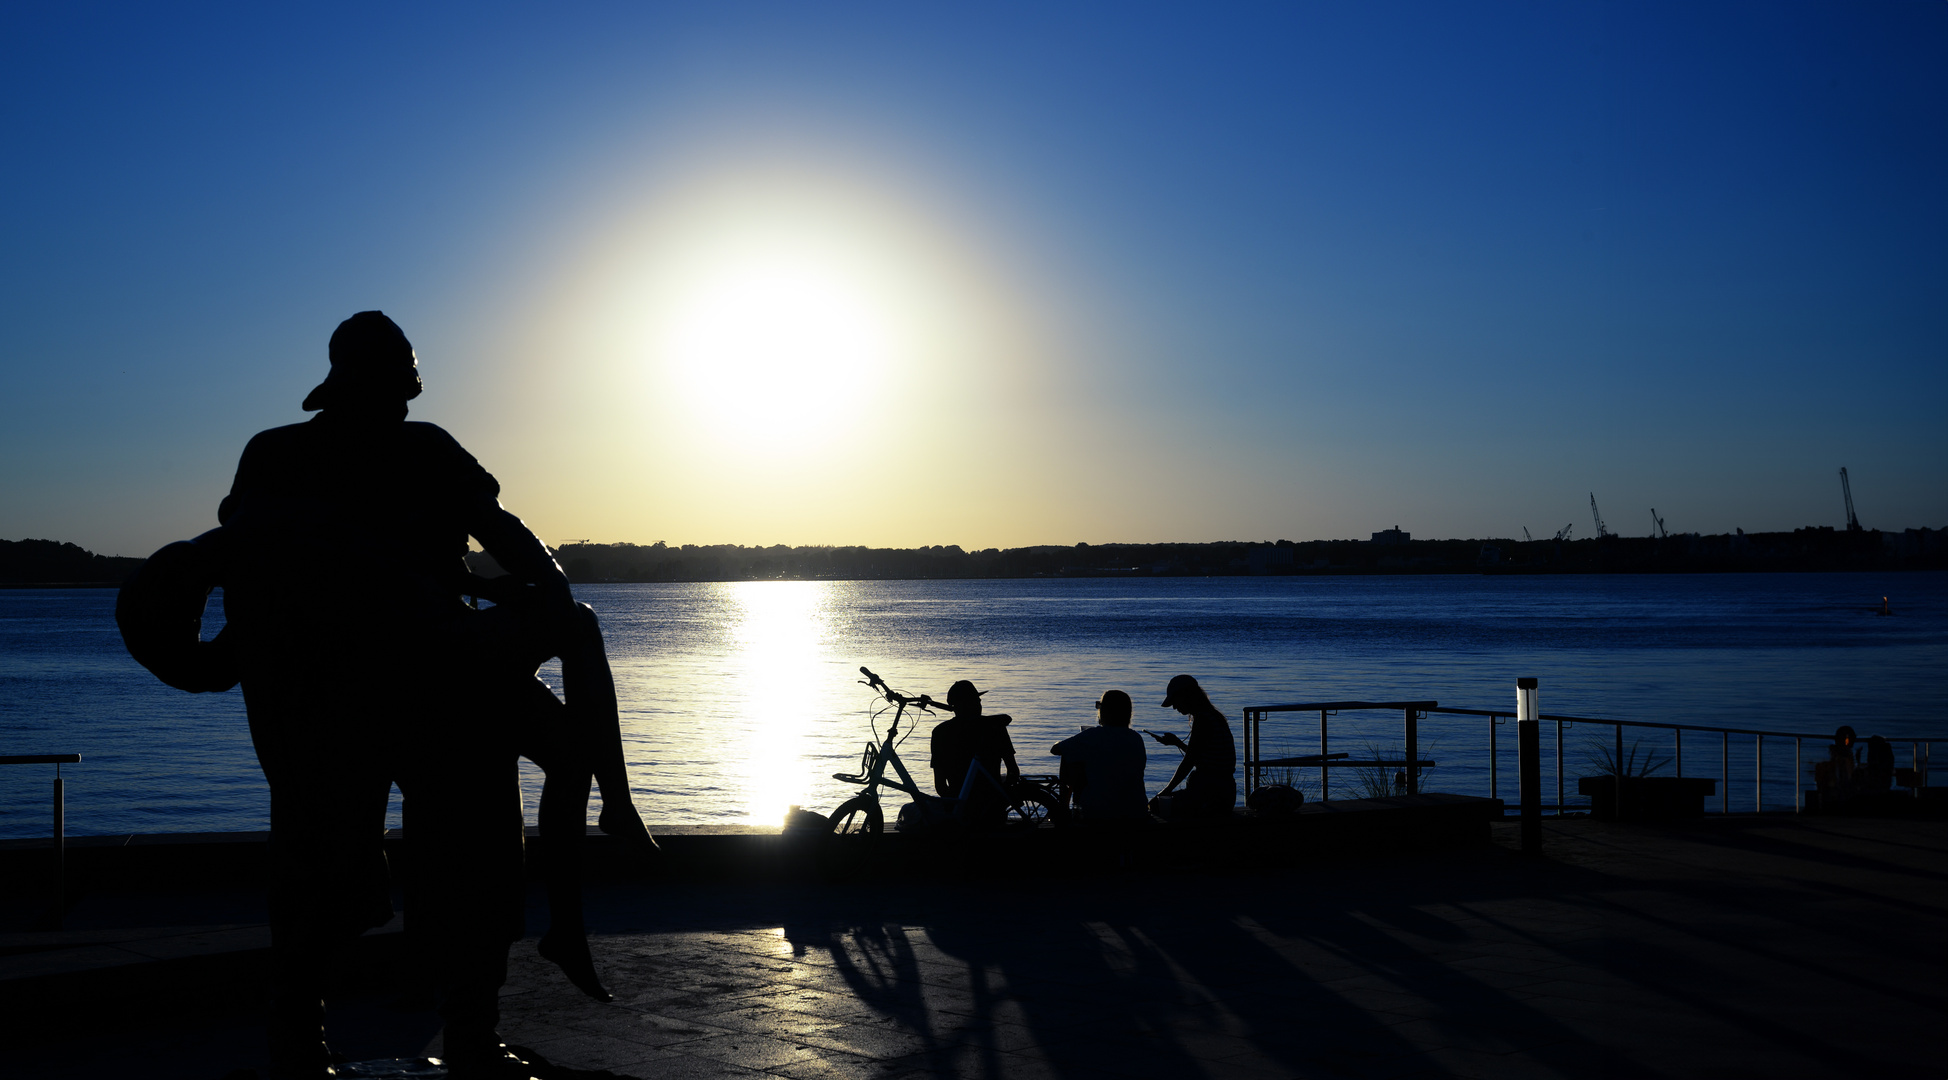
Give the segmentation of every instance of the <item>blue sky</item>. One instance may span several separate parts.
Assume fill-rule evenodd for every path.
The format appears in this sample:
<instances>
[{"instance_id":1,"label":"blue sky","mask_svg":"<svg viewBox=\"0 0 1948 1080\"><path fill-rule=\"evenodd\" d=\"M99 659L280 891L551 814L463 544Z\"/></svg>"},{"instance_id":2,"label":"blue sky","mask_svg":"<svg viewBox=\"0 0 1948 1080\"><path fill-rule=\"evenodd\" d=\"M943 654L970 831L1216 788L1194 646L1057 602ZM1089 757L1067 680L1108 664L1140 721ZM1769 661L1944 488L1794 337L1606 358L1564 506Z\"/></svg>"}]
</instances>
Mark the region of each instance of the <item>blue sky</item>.
<instances>
[{"instance_id":1,"label":"blue sky","mask_svg":"<svg viewBox=\"0 0 1948 1080\"><path fill-rule=\"evenodd\" d=\"M413 414L445 425L503 480L504 501L548 540L966 545L1360 536L1396 524L1420 536L1509 536L1588 524L1592 490L1614 530L1646 533L1653 505L1675 531L1843 524L1836 470L1847 465L1868 527L1948 526L1948 9L1940 4L1474 4L937 6L780 4L152 9L12 4L0 18L0 465L0 538L45 537L130 555L206 528L251 432L304 419L296 404L325 372L325 338L353 310L386 309L416 342L428 388Z\"/></svg>"}]
</instances>

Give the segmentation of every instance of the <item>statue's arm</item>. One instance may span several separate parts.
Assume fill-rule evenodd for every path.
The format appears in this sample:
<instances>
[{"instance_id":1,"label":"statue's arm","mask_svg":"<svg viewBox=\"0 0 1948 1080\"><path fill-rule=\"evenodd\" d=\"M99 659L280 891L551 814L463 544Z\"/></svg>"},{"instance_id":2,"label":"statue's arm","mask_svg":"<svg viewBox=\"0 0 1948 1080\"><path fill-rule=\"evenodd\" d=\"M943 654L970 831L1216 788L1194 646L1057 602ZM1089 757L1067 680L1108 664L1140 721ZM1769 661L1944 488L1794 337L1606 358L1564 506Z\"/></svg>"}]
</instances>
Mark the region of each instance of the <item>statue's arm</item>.
<instances>
[{"instance_id":1,"label":"statue's arm","mask_svg":"<svg viewBox=\"0 0 1948 1080\"><path fill-rule=\"evenodd\" d=\"M515 581L536 586L565 598L571 596L567 577L543 544L519 517L506 510L498 500L500 483L445 431L431 424L408 425L426 438L435 439L448 460L450 489L458 498L459 514L467 531Z\"/></svg>"},{"instance_id":2,"label":"statue's arm","mask_svg":"<svg viewBox=\"0 0 1948 1080\"><path fill-rule=\"evenodd\" d=\"M520 518L505 509L494 499L488 505L477 508L468 530L498 564L517 580L567 595L570 590L566 575L542 543Z\"/></svg>"}]
</instances>

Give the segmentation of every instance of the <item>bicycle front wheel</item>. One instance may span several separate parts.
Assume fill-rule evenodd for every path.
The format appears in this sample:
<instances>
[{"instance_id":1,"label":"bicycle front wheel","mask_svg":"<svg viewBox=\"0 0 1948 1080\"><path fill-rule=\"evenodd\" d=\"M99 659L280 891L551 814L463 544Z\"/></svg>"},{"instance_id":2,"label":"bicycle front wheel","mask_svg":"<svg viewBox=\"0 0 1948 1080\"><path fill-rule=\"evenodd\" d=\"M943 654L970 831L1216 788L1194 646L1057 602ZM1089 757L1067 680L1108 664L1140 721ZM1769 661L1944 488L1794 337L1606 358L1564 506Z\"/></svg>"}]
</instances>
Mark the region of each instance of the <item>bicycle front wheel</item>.
<instances>
[{"instance_id":1,"label":"bicycle front wheel","mask_svg":"<svg viewBox=\"0 0 1948 1080\"><path fill-rule=\"evenodd\" d=\"M883 814L878 799L869 795L858 795L841 804L830 817L830 835L880 835L883 831Z\"/></svg>"}]
</instances>

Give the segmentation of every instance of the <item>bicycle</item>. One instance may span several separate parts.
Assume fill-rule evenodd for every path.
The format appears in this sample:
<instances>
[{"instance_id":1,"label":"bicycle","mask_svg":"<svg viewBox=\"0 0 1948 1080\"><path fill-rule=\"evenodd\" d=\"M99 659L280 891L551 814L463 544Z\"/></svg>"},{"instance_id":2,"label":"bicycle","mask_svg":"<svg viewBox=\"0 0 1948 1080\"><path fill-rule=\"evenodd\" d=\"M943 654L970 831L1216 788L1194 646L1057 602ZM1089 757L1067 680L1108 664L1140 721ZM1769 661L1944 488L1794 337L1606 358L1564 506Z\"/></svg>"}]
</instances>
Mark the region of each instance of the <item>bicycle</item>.
<instances>
[{"instance_id":1,"label":"bicycle","mask_svg":"<svg viewBox=\"0 0 1948 1080\"><path fill-rule=\"evenodd\" d=\"M928 695L911 696L897 691L864 665L859 670L867 678L860 680L894 708L894 717L882 738L875 725L884 708L872 714L874 738L865 745L858 773L833 773L834 779L863 786L862 792L843 802L829 817L830 835L878 835L884 832L884 813L879 802L881 788L908 793L914 801L901 811L897 824L902 831L922 831L948 825L966 825L966 811L980 784L987 784L1000 793L1007 808L1001 827L1010 830L1034 829L1044 822L1061 823L1067 816L1043 777L1006 786L977 761L971 762L957 798L947 798L925 791L915 782L897 753L897 747L912 731L900 732L907 708L930 713L937 702ZM889 766L898 779L885 776Z\"/></svg>"}]
</instances>

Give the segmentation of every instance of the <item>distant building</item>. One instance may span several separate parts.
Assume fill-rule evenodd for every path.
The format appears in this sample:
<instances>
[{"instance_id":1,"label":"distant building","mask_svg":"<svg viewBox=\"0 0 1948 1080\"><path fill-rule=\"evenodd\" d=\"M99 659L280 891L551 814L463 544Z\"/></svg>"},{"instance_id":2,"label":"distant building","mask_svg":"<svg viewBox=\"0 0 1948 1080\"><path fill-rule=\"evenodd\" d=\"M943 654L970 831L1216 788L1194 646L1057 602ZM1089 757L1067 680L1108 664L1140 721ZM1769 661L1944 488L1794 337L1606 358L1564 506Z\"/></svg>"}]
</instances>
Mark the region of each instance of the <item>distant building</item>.
<instances>
[{"instance_id":1,"label":"distant building","mask_svg":"<svg viewBox=\"0 0 1948 1080\"><path fill-rule=\"evenodd\" d=\"M1263 574L1291 568L1295 565L1294 548L1290 546L1266 546L1252 548L1248 553L1247 564L1252 574Z\"/></svg>"},{"instance_id":2,"label":"distant building","mask_svg":"<svg viewBox=\"0 0 1948 1080\"><path fill-rule=\"evenodd\" d=\"M1380 545L1402 545L1410 541L1412 535L1403 531L1397 525L1388 530L1371 534L1371 542Z\"/></svg>"}]
</instances>

